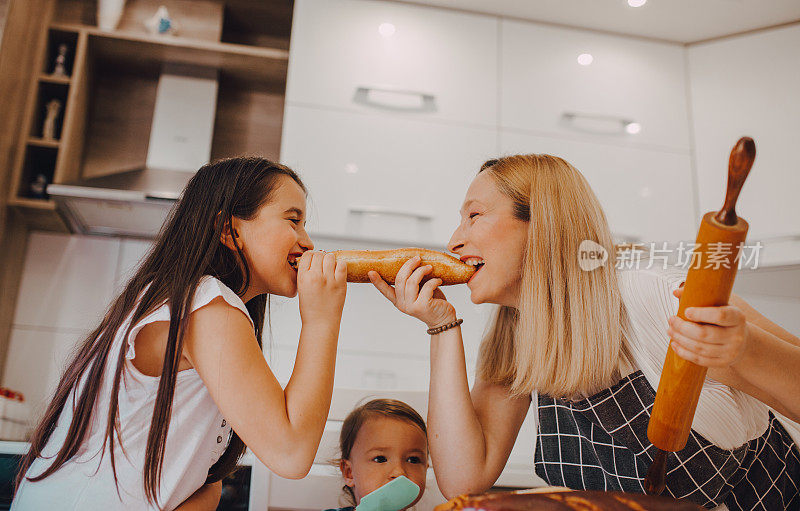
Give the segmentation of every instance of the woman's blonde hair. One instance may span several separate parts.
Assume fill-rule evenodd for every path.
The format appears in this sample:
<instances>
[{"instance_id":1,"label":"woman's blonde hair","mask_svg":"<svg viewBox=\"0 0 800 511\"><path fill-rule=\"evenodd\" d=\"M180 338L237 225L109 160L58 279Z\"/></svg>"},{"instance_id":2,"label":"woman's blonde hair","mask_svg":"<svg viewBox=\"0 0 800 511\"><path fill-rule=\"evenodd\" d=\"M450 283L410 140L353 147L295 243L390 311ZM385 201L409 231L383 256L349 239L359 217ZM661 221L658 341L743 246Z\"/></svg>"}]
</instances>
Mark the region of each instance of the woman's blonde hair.
<instances>
[{"instance_id":1,"label":"woman's blonde hair","mask_svg":"<svg viewBox=\"0 0 800 511\"><path fill-rule=\"evenodd\" d=\"M560 157L531 154L510 156L486 162L479 172L487 172L501 191L513 200L515 217L528 222L527 242L523 262L523 275L518 308L503 306L499 308L481 346L478 365L478 376L483 380L508 387L513 395L524 395L535 391L555 397L568 398L592 394L617 382L621 359L630 360L624 334L626 314L619 289L614 264L614 244L603 210L585 178L572 166ZM579 263L581 244L586 239L607 250L608 258L604 264L590 271L584 271Z\"/></svg>"}]
</instances>

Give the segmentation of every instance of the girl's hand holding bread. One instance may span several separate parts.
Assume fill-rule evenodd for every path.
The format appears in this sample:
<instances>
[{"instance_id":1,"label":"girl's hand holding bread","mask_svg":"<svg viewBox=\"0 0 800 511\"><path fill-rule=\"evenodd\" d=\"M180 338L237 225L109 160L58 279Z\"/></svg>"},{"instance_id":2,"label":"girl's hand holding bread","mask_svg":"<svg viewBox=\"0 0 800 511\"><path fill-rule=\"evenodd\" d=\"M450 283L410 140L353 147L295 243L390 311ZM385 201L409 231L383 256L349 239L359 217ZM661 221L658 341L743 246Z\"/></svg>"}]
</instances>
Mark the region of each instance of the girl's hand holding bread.
<instances>
[{"instance_id":1,"label":"girl's hand holding bread","mask_svg":"<svg viewBox=\"0 0 800 511\"><path fill-rule=\"evenodd\" d=\"M348 266L347 262L337 260L334 254L316 251L305 251L297 263L298 276L297 280L300 312L303 324L335 324L338 328L346 295L347 271Z\"/></svg>"}]
</instances>

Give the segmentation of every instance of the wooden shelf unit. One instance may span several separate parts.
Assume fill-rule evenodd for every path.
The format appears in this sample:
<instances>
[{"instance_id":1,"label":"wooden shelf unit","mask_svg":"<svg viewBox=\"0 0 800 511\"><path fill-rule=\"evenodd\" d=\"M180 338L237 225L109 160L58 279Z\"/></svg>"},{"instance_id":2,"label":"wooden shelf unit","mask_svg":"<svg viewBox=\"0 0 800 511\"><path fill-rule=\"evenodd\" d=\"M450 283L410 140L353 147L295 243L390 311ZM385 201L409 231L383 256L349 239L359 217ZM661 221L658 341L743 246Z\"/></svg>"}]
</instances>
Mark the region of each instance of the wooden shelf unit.
<instances>
[{"instance_id":1,"label":"wooden shelf unit","mask_svg":"<svg viewBox=\"0 0 800 511\"><path fill-rule=\"evenodd\" d=\"M84 84L86 38L76 31L57 28L49 28L44 35L36 67L41 71L32 77L21 130L28 135L21 138L14 163L8 203L20 212L30 228L63 232L69 232L67 225L57 212L55 203L47 198L34 195L30 186L40 174L48 182L64 182L78 177L74 159L69 157L74 151L75 138L83 129L79 97ZM43 139L42 127L45 117L45 106L52 98L61 101L60 112L56 119L54 139ZM68 50L66 62L67 76L52 76L53 64L60 44L67 44Z\"/></svg>"},{"instance_id":2,"label":"wooden shelf unit","mask_svg":"<svg viewBox=\"0 0 800 511\"><path fill-rule=\"evenodd\" d=\"M57 149L60 145L60 140L53 140L45 139L37 137L29 137L26 143L30 146L33 146L49 148L53 148Z\"/></svg>"},{"instance_id":3,"label":"wooden shelf unit","mask_svg":"<svg viewBox=\"0 0 800 511\"><path fill-rule=\"evenodd\" d=\"M71 83L71 77L67 76L63 76L48 74L43 74L39 76L39 81L45 83L68 85Z\"/></svg>"},{"instance_id":4,"label":"wooden shelf unit","mask_svg":"<svg viewBox=\"0 0 800 511\"><path fill-rule=\"evenodd\" d=\"M54 0L54 14L42 39L35 68L39 70L31 79L19 143L12 170L9 203L30 221L31 228L67 230L52 199L34 196L30 186L40 173L51 183L62 183L140 168L145 165L159 74L166 63L216 69L219 82L211 159L254 153L278 160L279 156L293 0L195 0L190 10L182 0L128 0L118 30L109 31L99 29L94 18L95 3L91 0ZM142 23L163 3L179 23L179 35L149 35ZM61 118L57 125L55 141L42 139L45 103L54 97L62 102ZM67 76L53 76L53 64L60 44L68 44Z\"/></svg>"}]
</instances>

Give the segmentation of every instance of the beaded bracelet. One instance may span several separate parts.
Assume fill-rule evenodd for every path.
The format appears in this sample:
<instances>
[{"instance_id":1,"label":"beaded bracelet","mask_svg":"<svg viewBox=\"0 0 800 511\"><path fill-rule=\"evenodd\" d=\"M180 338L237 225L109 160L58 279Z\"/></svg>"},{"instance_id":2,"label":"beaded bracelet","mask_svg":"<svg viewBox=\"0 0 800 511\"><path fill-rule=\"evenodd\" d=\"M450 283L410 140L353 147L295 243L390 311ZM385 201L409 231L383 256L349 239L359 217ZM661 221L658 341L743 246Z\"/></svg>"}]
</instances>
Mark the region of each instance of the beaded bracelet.
<instances>
[{"instance_id":1,"label":"beaded bracelet","mask_svg":"<svg viewBox=\"0 0 800 511\"><path fill-rule=\"evenodd\" d=\"M460 325L463 323L463 319L458 319L450 323L436 327L427 329L427 333L430 335L434 335L455 327Z\"/></svg>"}]
</instances>

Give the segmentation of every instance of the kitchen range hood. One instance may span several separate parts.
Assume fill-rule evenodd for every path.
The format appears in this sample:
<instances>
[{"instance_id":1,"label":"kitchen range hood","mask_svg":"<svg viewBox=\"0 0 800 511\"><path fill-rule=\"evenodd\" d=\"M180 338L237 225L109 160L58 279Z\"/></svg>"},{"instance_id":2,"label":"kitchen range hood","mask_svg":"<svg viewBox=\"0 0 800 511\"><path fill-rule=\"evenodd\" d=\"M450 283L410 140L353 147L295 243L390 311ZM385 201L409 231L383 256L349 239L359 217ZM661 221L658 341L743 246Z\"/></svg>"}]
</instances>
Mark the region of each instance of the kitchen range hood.
<instances>
[{"instance_id":1,"label":"kitchen range hood","mask_svg":"<svg viewBox=\"0 0 800 511\"><path fill-rule=\"evenodd\" d=\"M65 184L52 184L47 187L47 192L75 232L82 234L151 238L157 234L170 210L179 197L180 193L199 167L210 160L218 85L216 70L171 64L166 64L159 79L145 168L119 172L109 169L113 173Z\"/></svg>"}]
</instances>

